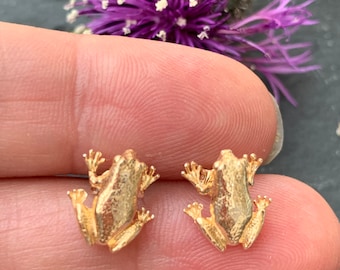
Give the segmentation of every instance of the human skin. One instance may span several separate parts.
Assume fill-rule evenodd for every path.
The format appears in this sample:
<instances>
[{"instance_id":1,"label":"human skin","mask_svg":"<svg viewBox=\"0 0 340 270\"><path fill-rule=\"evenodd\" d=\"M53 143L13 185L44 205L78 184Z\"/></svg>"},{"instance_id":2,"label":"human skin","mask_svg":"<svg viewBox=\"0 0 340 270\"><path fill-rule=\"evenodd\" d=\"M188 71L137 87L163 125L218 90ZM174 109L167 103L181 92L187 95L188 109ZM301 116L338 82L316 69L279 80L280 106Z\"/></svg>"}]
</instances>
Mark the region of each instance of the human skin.
<instances>
[{"instance_id":1,"label":"human skin","mask_svg":"<svg viewBox=\"0 0 340 270\"><path fill-rule=\"evenodd\" d=\"M259 79L245 67L229 58L212 53L173 44L128 38L78 35L0 22L0 238L0 260L2 269L247 269L340 269L340 228L338 220L331 208L319 194L298 180L278 175L258 175L250 192L254 199L257 194L270 196L273 201L268 209L263 230L253 246L247 252L240 247L228 247L224 253L219 252L202 234L190 218L183 214L183 208L194 201L208 203L207 198L198 195L193 187L179 176L185 162L193 160L209 168L218 156L220 150L230 148L237 155L254 152L265 160L270 153L275 140L277 120L273 100ZM109 159L129 148L136 150L140 160L156 167L161 178L148 189L142 202L156 217L143 228L136 239L121 251L111 254L105 246L88 247L79 230L71 203L65 191L89 186L87 180L54 176L64 174L86 174L86 167L81 155L91 148L101 151Z\"/></svg>"}]
</instances>

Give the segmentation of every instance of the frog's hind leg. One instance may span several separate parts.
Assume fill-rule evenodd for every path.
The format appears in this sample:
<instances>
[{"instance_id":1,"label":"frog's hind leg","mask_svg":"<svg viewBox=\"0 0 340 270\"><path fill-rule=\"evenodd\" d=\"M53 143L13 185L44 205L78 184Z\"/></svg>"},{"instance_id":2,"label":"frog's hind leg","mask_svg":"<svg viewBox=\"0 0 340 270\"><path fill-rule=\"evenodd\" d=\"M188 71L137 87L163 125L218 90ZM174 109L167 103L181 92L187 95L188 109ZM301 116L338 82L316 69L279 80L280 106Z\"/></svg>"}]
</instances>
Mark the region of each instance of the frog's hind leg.
<instances>
[{"instance_id":1,"label":"frog's hind leg","mask_svg":"<svg viewBox=\"0 0 340 270\"><path fill-rule=\"evenodd\" d=\"M239 241L245 249L246 249L250 248L258 236L262 228L264 221L265 214L265 210L271 202L271 199L265 196L261 197L260 195L255 201L254 199L254 203L256 206L257 210L253 212L252 216L250 220L246 226Z\"/></svg>"},{"instance_id":2,"label":"frog's hind leg","mask_svg":"<svg viewBox=\"0 0 340 270\"><path fill-rule=\"evenodd\" d=\"M95 218L94 208L89 208L83 204L87 197L87 194L85 190L81 189L75 189L67 193L71 200L74 208L76 212L76 216L81 230L87 242L91 245L95 243L97 232ZM96 205L98 197L95 197L93 201L93 205Z\"/></svg>"},{"instance_id":3,"label":"frog's hind leg","mask_svg":"<svg viewBox=\"0 0 340 270\"><path fill-rule=\"evenodd\" d=\"M143 207L142 210L137 212L137 215L135 219L132 224L120 232L116 234L110 239L109 239L107 243L109 247L111 252L115 252L119 250L128 244L138 235L142 228L146 223L154 218L154 215L151 215L149 211L146 211Z\"/></svg>"},{"instance_id":4,"label":"frog's hind leg","mask_svg":"<svg viewBox=\"0 0 340 270\"><path fill-rule=\"evenodd\" d=\"M214 205L210 204L210 209L211 217L206 218L202 217L201 213L203 208L203 205L195 202L193 204L189 204L184 210L184 212L188 215L193 218L194 222L198 224L198 225L211 242L217 248L221 251L224 251L227 245L227 238L220 227L216 222L215 220L215 216L213 206Z\"/></svg>"}]
</instances>

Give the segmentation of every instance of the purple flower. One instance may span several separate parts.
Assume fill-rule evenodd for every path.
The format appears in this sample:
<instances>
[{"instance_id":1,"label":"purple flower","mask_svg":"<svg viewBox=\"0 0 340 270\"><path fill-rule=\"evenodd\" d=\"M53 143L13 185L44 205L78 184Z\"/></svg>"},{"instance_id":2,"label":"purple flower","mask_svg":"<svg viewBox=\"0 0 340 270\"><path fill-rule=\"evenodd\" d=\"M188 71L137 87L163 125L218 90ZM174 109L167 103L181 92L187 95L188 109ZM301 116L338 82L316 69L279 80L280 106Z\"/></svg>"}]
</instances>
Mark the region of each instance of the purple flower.
<instances>
[{"instance_id":1,"label":"purple flower","mask_svg":"<svg viewBox=\"0 0 340 270\"><path fill-rule=\"evenodd\" d=\"M119 35L170 42L203 49L229 56L241 62L262 76L269 84L274 95L278 101L282 93L294 106L296 102L279 78L281 74L302 73L318 69L318 65L306 65L311 59L310 44L306 42L300 43L289 43L290 37L302 26L314 25L316 21L310 19L312 14L308 11L308 6L315 0L307 0L300 4L292 4L290 0L273 0L265 7L243 18L243 13L247 11L251 0L81 0L72 0L64 8L70 11L67 21L72 22L79 16L87 16L93 19L86 25L77 29L78 32L106 35Z\"/></svg>"}]
</instances>

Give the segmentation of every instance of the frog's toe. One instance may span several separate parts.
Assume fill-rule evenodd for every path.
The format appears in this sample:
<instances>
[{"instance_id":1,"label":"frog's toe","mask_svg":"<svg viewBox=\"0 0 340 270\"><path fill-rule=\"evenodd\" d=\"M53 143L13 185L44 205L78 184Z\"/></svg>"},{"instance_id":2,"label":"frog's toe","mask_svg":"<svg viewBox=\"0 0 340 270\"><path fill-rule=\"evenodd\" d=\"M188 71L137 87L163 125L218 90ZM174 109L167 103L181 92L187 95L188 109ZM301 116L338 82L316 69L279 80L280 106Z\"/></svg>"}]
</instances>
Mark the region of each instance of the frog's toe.
<instances>
[{"instance_id":1,"label":"frog's toe","mask_svg":"<svg viewBox=\"0 0 340 270\"><path fill-rule=\"evenodd\" d=\"M85 190L81 189L73 189L72 191L68 191L67 194L73 202L80 203L84 202L87 197L87 192Z\"/></svg>"},{"instance_id":2,"label":"frog's toe","mask_svg":"<svg viewBox=\"0 0 340 270\"><path fill-rule=\"evenodd\" d=\"M142 222L144 224L153 219L154 219L154 215L149 213L151 212L147 210L143 207L142 207L141 211L138 211L138 220Z\"/></svg>"},{"instance_id":3,"label":"frog's toe","mask_svg":"<svg viewBox=\"0 0 340 270\"><path fill-rule=\"evenodd\" d=\"M202 217L201 214L203 207L203 205L196 202L192 203L194 204L189 204L184 210L184 212L195 220L196 220L201 217Z\"/></svg>"},{"instance_id":4,"label":"frog's toe","mask_svg":"<svg viewBox=\"0 0 340 270\"><path fill-rule=\"evenodd\" d=\"M259 194L256 200L254 200L255 205L256 203L257 208L262 209L264 209L269 206L269 205L272 201L272 199L266 196L261 196Z\"/></svg>"}]
</instances>

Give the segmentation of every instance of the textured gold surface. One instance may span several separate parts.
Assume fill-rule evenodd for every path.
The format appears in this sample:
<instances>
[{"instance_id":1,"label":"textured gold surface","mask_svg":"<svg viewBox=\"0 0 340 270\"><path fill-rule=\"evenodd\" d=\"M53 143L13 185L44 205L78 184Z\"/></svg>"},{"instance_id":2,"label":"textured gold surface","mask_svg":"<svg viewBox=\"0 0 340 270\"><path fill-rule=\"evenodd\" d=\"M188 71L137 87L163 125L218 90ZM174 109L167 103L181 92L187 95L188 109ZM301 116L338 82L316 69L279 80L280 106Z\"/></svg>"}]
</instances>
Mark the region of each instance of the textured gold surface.
<instances>
[{"instance_id":1,"label":"textured gold surface","mask_svg":"<svg viewBox=\"0 0 340 270\"><path fill-rule=\"evenodd\" d=\"M233 154L231 150L222 150L218 160L213 164L213 169L209 170L204 169L199 165L194 162L184 164L185 170L181 174L194 185L199 193L203 195L211 196L210 211L211 216L206 218L201 216L203 205L196 202L188 205L183 211L190 216L208 238L220 251L224 251L227 245L233 245L242 244L245 249L249 248L253 243L259 234L263 226L266 207L270 204L271 200L270 198L258 196L258 198L252 202L248 190L248 186L253 184L254 176L258 167L262 164L262 159L257 159L255 154L245 155L239 159ZM253 202L255 206L255 211L253 208Z\"/></svg>"},{"instance_id":2,"label":"textured gold surface","mask_svg":"<svg viewBox=\"0 0 340 270\"><path fill-rule=\"evenodd\" d=\"M159 178L159 174L155 175L155 169L152 165L149 170L145 163L139 161L136 157L136 153L132 150L127 150L121 155L115 156L111 168L100 175L95 174L99 165L105 161L101 152L95 152L91 149L88 155L84 154L85 162L88 168L89 180L94 196L91 209L83 204L88 194L82 189L75 189L67 193L72 202L80 228L86 240L90 245L97 244L108 245L111 252L117 251L132 241L138 234L145 223L155 217L143 208L137 212L137 198L143 196L145 190L155 181Z\"/></svg>"}]
</instances>

